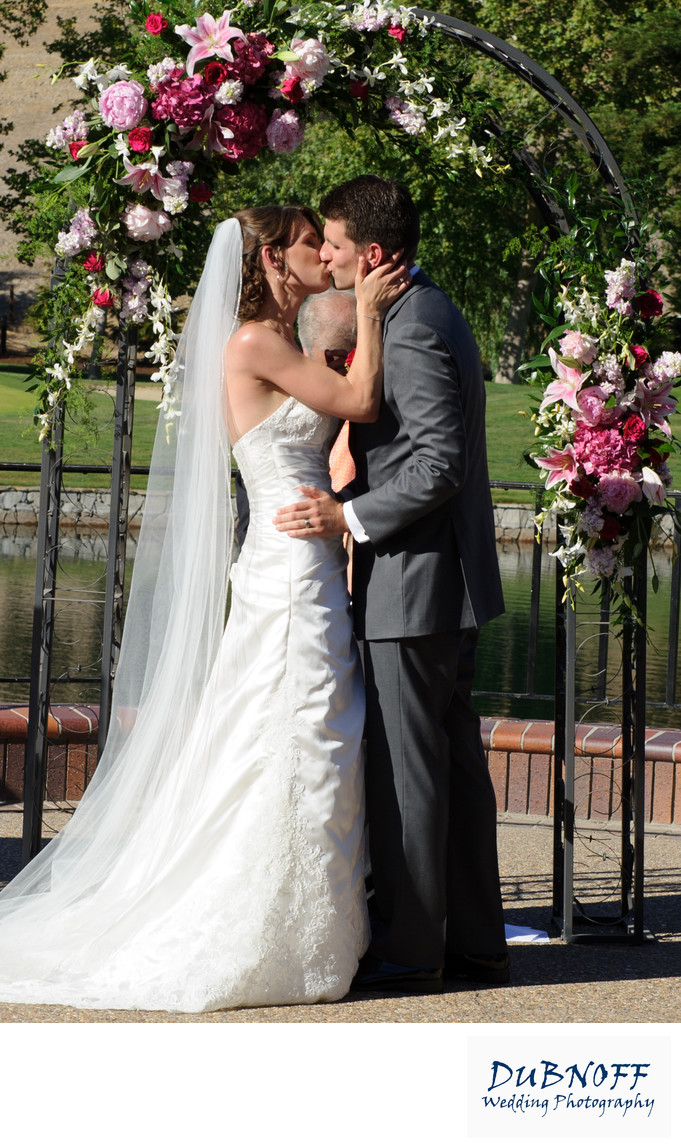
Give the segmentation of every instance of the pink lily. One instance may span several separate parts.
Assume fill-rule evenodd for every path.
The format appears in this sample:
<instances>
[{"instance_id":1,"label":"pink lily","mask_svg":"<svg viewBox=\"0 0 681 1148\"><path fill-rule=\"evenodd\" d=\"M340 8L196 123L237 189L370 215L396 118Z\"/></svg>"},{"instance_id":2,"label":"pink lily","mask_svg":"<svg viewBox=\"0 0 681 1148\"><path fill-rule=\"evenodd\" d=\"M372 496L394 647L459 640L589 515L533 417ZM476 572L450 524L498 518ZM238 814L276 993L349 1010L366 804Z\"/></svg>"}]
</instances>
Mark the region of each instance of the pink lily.
<instances>
[{"instance_id":1,"label":"pink lily","mask_svg":"<svg viewBox=\"0 0 681 1148\"><path fill-rule=\"evenodd\" d=\"M212 105L208 110L202 122L197 129L190 143L184 146L189 150L202 150L222 154L227 150L226 142L234 137L234 132L212 115L215 109Z\"/></svg>"},{"instance_id":2,"label":"pink lily","mask_svg":"<svg viewBox=\"0 0 681 1148\"><path fill-rule=\"evenodd\" d=\"M558 401L562 401L576 411L581 410L577 401L577 395L587 375L580 373L577 369L566 366L557 355L554 349L549 348L549 357L554 371L558 378L552 382L546 388L540 410Z\"/></svg>"},{"instance_id":3,"label":"pink lily","mask_svg":"<svg viewBox=\"0 0 681 1148\"><path fill-rule=\"evenodd\" d=\"M562 481L569 484L577 479L578 473L578 466L574 448L569 442L562 451L552 447L548 458L539 458L535 460L538 466L545 468L548 472L545 482L547 490Z\"/></svg>"},{"instance_id":4,"label":"pink lily","mask_svg":"<svg viewBox=\"0 0 681 1148\"><path fill-rule=\"evenodd\" d=\"M640 377L637 381L637 398L641 407L641 413L648 425L652 424L658 426L668 438L672 437L670 426L665 416L673 414L676 408L678 399L670 395L673 386L672 382L650 389Z\"/></svg>"},{"instance_id":5,"label":"pink lily","mask_svg":"<svg viewBox=\"0 0 681 1148\"><path fill-rule=\"evenodd\" d=\"M233 63L233 54L228 42L236 38L246 41L246 37L240 29L230 27L231 11L226 10L217 21L208 12L197 19L195 28L185 25L175 26L175 32L192 46L187 59L186 71L189 76L193 75L196 62L215 55Z\"/></svg>"},{"instance_id":6,"label":"pink lily","mask_svg":"<svg viewBox=\"0 0 681 1148\"><path fill-rule=\"evenodd\" d=\"M138 194L150 191L157 199L162 200L166 192L165 187L169 181L161 175L157 163L151 162L139 165L132 165L124 155L123 162L128 174L115 182L123 186L130 186Z\"/></svg>"}]
</instances>

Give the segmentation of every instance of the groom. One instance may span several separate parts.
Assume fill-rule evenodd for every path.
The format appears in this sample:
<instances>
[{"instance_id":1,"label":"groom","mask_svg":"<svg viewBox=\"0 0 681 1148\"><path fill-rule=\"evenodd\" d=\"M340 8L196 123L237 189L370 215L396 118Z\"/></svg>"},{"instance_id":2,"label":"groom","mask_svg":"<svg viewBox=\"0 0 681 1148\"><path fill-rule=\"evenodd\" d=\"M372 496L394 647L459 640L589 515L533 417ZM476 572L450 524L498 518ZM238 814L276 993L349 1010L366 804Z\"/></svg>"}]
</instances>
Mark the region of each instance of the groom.
<instances>
[{"instance_id":1,"label":"groom","mask_svg":"<svg viewBox=\"0 0 681 1148\"><path fill-rule=\"evenodd\" d=\"M344 504L315 488L301 488L306 499L279 512L277 526L296 538L352 532L354 539L353 607L356 633L362 648L367 700L367 805L375 906L371 944L353 987L391 986L421 991L437 988L443 975L502 985L509 979L496 850L496 803L481 741L479 720L470 701L479 626L503 611L486 456L484 418L485 392L478 350L464 318L447 297L414 263L420 234L419 216L407 190L396 182L363 175L332 190L319 204L326 223L322 255L339 290L353 286L359 254L374 268L401 249L412 275L409 289L391 306L384 319L384 394L377 422L351 426L350 445L358 473Z\"/></svg>"}]
</instances>

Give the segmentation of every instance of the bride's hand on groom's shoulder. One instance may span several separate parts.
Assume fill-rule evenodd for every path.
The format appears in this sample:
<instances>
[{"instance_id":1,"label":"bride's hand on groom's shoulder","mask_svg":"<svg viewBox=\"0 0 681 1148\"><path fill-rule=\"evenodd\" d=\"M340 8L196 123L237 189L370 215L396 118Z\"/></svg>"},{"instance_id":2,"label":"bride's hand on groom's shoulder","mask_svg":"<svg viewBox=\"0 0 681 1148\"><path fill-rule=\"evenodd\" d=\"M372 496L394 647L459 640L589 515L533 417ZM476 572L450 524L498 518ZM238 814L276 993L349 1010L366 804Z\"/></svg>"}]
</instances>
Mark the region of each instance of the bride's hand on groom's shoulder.
<instances>
[{"instance_id":1,"label":"bride's hand on groom's shoulder","mask_svg":"<svg viewBox=\"0 0 681 1148\"><path fill-rule=\"evenodd\" d=\"M326 492L312 486L300 486L301 493L306 496L303 500L279 509L273 521L276 529L294 538L331 537L344 534L348 529L343 513L342 504Z\"/></svg>"}]
</instances>

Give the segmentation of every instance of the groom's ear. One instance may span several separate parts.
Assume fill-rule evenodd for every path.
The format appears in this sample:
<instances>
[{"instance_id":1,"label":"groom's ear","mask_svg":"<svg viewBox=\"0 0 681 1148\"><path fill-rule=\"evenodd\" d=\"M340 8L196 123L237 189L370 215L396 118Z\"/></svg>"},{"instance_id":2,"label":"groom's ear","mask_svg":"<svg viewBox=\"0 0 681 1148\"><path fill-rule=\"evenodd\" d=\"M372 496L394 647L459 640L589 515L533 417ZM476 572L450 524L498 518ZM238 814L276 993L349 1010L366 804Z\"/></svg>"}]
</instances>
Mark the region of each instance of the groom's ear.
<instances>
[{"instance_id":1,"label":"groom's ear","mask_svg":"<svg viewBox=\"0 0 681 1148\"><path fill-rule=\"evenodd\" d=\"M370 243L362 253L365 257L371 270L388 261L388 255L384 248L379 243Z\"/></svg>"}]
</instances>

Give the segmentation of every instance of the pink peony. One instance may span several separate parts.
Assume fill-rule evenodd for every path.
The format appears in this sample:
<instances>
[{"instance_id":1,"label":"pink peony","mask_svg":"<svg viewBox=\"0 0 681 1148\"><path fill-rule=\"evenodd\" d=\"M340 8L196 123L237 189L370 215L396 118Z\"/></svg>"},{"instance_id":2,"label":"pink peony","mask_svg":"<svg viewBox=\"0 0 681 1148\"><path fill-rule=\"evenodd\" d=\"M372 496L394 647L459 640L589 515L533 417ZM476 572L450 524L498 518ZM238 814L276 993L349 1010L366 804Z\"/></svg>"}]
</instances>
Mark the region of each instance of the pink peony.
<instances>
[{"instance_id":1,"label":"pink peony","mask_svg":"<svg viewBox=\"0 0 681 1148\"><path fill-rule=\"evenodd\" d=\"M93 293L91 297L94 304L101 308L110 308L114 306L114 296L111 290L107 288L98 288Z\"/></svg>"},{"instance_id":2,"label":"pink peony","mask_svg":"<svg viewBox=\"0 0 681 1148\"><path fill-rule=\"evenodd\" d=\"M300 59L287 64L286 72L302 81L310 81L313 87L320 87L331 65L330 58L324 46L319 40L311 38L306 40L294 38L291 43L291 51L296 53Z\"/></svg>"},{"instance_id":3,"label":"pink peony","mask_svg":"<svg viewBox=\"0 0 681 1148\"><path fill-rule=\"evenodd\" d=\"M599 425L611 425L619 419L621 412L618 407L607 408L606 403L609 397L607 392L600 386L585 387L577 393L577 401L580 417L592 426Z\"/></svg>"},{"instance_id":4,"label":"pink peony","mask_svg":"<svg viewBox=\"0 0 681 1148\"><path fill-rule=\"evenodd\" d=\"M148 104L144 94L144 87L139 82L125 80L111 84L102 94L99 101L99 110L106 125L120 131L129 131L138 125L146 113Z\"/></svg>"},{"instance_id":5,"label":"pink peony","mask_svg":"<svg viewBox=\"0 0 681 1148\"><path fill-rule=\"evenodd\" d=\"M617 427L591 426L581 419L577 424L574 435L574 448L576 456L586 474L601 475L615 470L627 472L633 470L636 460L636 444L625 441Z\"/></svg>"},{"instance_id":6,"label":"pink peony","mask_svg":"<svg viewBox=\"0 0 681 1148\"><path fill-rule=\"evenodd\" d=\"M590 364L596 356L597 348L595 341L589 336L577 331L567 331L559 341L561 355L565 358L570 358L585 364Z\"/></svg>"},{"instance_id":7,"label":"pink peony","mask_svg":"<svg viewBox=\"0 0 681 1148\"><path fill-rule=\"evenodd\" d=\"M163 211L159 210L155 211L141 204L130 204L123 215L123 221L128 232L132 239L139 241L147 241L156 240L171 228L172 224L168 215Z\"/></svg>"},{"instance_id":8,"label":"pink peony","mask_svg":"<svg viewBox=\"0 0 681 1148\"><path fill-rule=\"evenodd\" d=\"M304 137L304 128L296 112L292 110L285 111L275 110L266 131L267 142L272 150L276 153L290 153L301 144Z\"/></svg>"},{"instance_id":9,"label":"pink peony","mask_svg":"<svg viewBox=\"0 0 681 1148\"><path fill-rule=\"evenodd\" d=\"M615 471L600 475L599 492L605 508L615 514L621 514L625 512L632 502L641 500L641 489L639 484L630 474Z\"/></svg>"},{"instance_id":10,"label":"pink peony","mask_svg":"<svg viewBox=\"0 0 681 1148\"><path fill-rule=\"evenodd\" d=\"M180 80L170 80L159 84L156 98L152 105L152 111L155 118L161 120L172 119L181 130L185 131L200 124L212 104L212 95L210 89L204 82L200 73Z\"/></svg>"}]
</instances>

